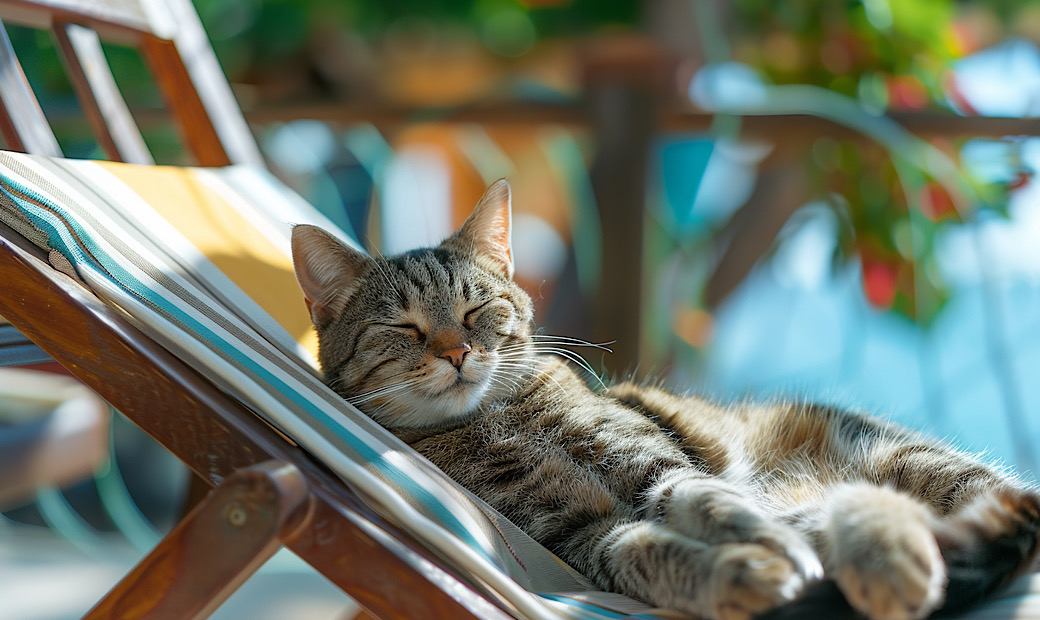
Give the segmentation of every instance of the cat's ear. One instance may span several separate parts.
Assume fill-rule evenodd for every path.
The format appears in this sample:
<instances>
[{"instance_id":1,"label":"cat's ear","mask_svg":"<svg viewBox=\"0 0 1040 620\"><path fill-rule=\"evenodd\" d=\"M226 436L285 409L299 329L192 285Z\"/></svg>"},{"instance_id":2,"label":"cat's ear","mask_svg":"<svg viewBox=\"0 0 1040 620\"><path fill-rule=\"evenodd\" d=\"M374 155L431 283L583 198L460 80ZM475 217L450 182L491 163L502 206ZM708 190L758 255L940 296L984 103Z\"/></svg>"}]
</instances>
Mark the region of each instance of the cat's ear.
<instances>
[{"instance_id":1,"label":"cat's ear","mask_svg":"<svg viewBox=\"0 0 1040 620\"><path fill-rule=\"evenodd\" d=\"M501 179L493 184L484 194L468 218L450 239L462 244L472 256L491 270L508 279L513 277L514 267L511 249L511 189L507 180Z\"/></svg>"},{"instance_id":2,"label":"cat's ear","mask_svg":"<svg viewBox=\"0 0 1040 620\"><path fill-rule=\"evenodd\" d=\"M313 322L319 328L338 318L355 286L356 279L371 258L359 251L345 245L326 231L312 225L297 225L292 230L292 255L295 272Z\"/></svg>"}]
</instances>

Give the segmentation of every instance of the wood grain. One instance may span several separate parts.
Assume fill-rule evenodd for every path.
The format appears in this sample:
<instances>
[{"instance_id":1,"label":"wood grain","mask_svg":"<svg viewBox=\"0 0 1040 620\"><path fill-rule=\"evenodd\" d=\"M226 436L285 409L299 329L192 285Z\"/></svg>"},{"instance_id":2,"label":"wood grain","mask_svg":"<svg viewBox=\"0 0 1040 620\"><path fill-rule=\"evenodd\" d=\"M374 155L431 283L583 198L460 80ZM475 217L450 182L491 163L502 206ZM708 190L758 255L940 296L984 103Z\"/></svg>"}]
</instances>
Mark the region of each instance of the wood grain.
<instances>
[{"instance_id":1,"label":"wood grain","mask_svg":"<svg viewBox=\"0 0 1040 620\"><path fill-rule=\"evenodd\" d=\"M291 539L297 530L309 523L309 499L305 480L296 467L284 462L268 461L234 472L219 485L193 510L111 591L84 617L93 620L116 618L131 620L154 618L202 619L208 617L251 575L280 548L283 539Z\"/></svg>"},{"instance_id":2,"label":"wood grain","mask_svg":"<svg viewBox=\"0 0 1040 620\"><path fill-rule=\"evenodd\" d=\"M264 166L263 158L212 49L190 0L168 0L152 3L146 11L141 1L127 0L0 0L0 17L24 26L53 30L71 80L100 145L111 159L137 163L151 163L151 158L109 72L99 40L119 42L137 48L143 56L186 146L199 166L221 166L231 163ZM0 109L0 130L9 149L60 156L56 141L46 141L46 134L53 135L31 93L9 45L0 40L0 102L6 103L6 114Z\"/></svg>"},{"instance_id":3,"label":"wood grain","mask_svg":"<svg viewBox=\"0 0 1040 620\"><path fill-rule=\"evenodd\" d=\"M104 39L134 45L143 33L155 34L166 26L169 20L164 20L159 24L153 24L157 17L149 17L141 1L125 0L0 0L0 15L9 22L48 31L54 22L74 23L96 30Z\"/></svg>"},{"instance_id":4,"label":"wood grain","mask_svg":"<svg viewBox=\"0 0 1040 620\"><path fill-rule=\"evenodd\" d=\"M167 108L172 114L187 149L194 157L197 164L204 166L222 166L232 163L219 138L190 75L181 59L174 41L146 35L142 40L141 52L159 88Z\"/></svg>"},{"instance_id":5,"label":"wood grain","mask_svg":"<svg viewBox=\"0 0 1040 620\"><path fill-rule=\"evenodd\" d=\"M65 67L78 99L99 144L111 160L139 164L151 164L155 163L125 102L116 85L96 32L78 25L65 23L55 23L52 32Z\"/></svg>"},{"instance_id":6,"label":"wood grain","mask_svg":"<svg viewBox=\"0 0 1040 620\"><path fill-rule=\"evenodd\" d=\"M132 327L119 312L106 306L76 282L52 269L41 252L4 225L0 225L0 315L184 462L196 474L215 486L244 468L273 458L297 467L311 495L310 525L287 541L289 547L347 593L373 616L384 618L508 618L507 605L483 585L467 577L427 550L422 543L379 515L316 460L284 438L190 367ZM139 46L193 155L201 165L216 166L232 163L264 163L188 0L170 0L164 5L188 16L194 28L162 29L123 8L137 3L70 0L0 0L0 15L27 26L45 27L59 22L59 40L81 92L110 90L110 84L92 85L89 63L100 53L95 38L65 24L79 24ZM0 26L0 100L4 103L0 126L9 148L60 157L61 153L18 64L5 33ZM86 110L96 124L108 125L100 134L107 148L122 159L141 158L120 144L110 105L120 106L111 93L105 93L95 109ZM199 563L186 562L195 567L162 577L163 569L132 573L111 601L144 600L135 593L157 588L147 584L150 572L178 585ZM201 519L191 519L159 553L182 553L197 545L188 539L209 534ZM241 569L217 579L219 591L238 585ZM107 616L103 605L95 615Z\"/></svg>"},{"instance_id":7,"label":"wood grain","mask_svg":"<svg viewBox=\"0 0 1040 620\"><path fill-rule=\"evenodd\" d=\"M0 21L0 129L8 149L36 154L61 157L62 152L52 131L18 61L6 30Z\"/></svg>"},{"instance_id":8,"label":"wood grain","mask_svg":"<svg viewBox=\"0 0 1040 620\"><path fill-rule=\"evenodd\" d=\"M190 0L164 0L164 4L177 28L173 39L179 59L196 90L200 101L231 163L265 166L264 159L214 52L198 15Z\"/></svg>"}]
</instances>

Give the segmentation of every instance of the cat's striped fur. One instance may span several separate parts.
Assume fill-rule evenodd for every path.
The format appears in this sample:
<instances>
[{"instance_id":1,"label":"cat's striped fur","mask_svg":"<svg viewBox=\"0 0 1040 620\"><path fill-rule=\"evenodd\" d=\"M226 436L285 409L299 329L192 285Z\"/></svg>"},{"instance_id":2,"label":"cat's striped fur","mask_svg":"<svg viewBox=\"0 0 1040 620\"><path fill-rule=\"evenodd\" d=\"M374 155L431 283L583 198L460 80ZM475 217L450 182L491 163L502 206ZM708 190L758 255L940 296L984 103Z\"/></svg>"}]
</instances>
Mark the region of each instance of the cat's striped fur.
<instances>
[{"instance_id":1,"label":"cat's striped fur","mask_svg":"<svg viewBox=\"0 0 1040 620\"><path fill-rule=\"evenodd\" d=\"M739 620L795 599L807 584L826 576L835 581L852 607L876 619L919 618L948 602L962 604L979 599L1027 568L1036 554L1040 506L1039 495L977 459L870 416L802 403L721 406L695 397L680 397L657 388L622 383L601 392L590 388L571 365L553 354L564 341L535 334L530 299L511 279L509 187L501 181L490 189L460 230L439 246L386 259L363 256L314 227L297 226L293 235L294 261L318 332L321 362L328 384L600 586L656 605L714 618Z\"/></svg>"}]
</instances>

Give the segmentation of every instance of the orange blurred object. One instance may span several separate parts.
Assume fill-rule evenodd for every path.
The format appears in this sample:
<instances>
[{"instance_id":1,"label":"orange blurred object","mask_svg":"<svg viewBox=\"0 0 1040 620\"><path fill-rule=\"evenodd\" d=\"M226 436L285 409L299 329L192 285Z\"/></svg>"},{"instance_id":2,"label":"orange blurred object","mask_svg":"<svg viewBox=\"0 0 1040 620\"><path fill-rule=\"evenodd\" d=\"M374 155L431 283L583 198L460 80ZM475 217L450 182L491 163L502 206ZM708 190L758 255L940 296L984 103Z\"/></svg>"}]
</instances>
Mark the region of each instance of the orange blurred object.
<instances>
[{"instance_id":1,"label":"orange blurred object","mask_svg":"<svg viewBox=\"0 0 1040 620\"><path fill-rule=\"evenodd\" d=\"M927 90L917 77L910 75L891 76L887 81L888 100L893 108L905 110L919 110L927 107L930 99Z\"/></svg>"},{"instance_id":2,"label":"orange blurred object","mask_svg":"<svg viewBox=\"0 0 1040 620\"><path fill-rule=\"evenodd\" d=\"M942 185L933 181L921 188L920 193L920 202L922 213L931 220L937 222L957 214L956 208L950 195Z\"/></svg>"},{"instance_id":3,"label":"orange blurred object","mask_svg":"<svg viewBox=\"0 0 1040 620\"><path fill-rule=\"evenodd\" d=\"M672 324L673 330L677 336L695 348L704 347L709 341L714 323L712 315L703 309L689 308L680 308L674 313Z\"/></svg>"}]
</instances>

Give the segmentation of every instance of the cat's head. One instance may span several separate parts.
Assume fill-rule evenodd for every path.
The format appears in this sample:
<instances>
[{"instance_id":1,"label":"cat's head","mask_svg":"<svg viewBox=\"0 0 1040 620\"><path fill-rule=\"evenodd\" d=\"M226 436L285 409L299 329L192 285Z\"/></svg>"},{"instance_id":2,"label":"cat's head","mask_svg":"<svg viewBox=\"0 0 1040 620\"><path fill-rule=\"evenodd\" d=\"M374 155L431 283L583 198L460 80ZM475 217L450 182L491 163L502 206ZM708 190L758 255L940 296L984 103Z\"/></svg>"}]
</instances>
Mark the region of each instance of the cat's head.
<instances>
[{"instance_id":1,"label":"cat's head","mask_svg":"<svg viewBox=\"0 0 1040 620\"><path fill-rule=\"evenodd\" d=\"M490 187L461 228L437 247L416 250L388 258L374 258L345 245L318 227L297 225L292 232L292 251L296 274L318 333L320 362L327 384L387 428L440 426L466 417L494 398L507 394L534 364L526 345L531 340L533 313L530 297L512 281L510 186L503 179Z\"/></svg>"}]
</instances>

